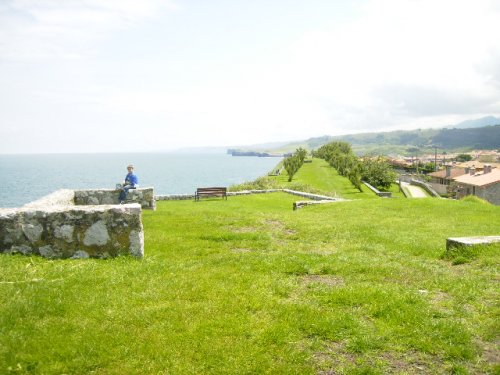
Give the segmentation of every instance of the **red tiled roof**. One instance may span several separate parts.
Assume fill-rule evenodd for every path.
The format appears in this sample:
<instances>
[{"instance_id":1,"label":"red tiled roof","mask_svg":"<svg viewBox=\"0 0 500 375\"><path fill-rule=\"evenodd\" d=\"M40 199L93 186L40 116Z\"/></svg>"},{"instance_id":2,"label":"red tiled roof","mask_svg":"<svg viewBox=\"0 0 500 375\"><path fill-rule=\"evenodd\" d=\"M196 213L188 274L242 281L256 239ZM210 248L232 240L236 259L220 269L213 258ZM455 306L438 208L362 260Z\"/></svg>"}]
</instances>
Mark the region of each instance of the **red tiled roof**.
<instances>
[{"instance_id":1,"label":"red tiled roof","mask_svg":"<svg viewBox=\"0 0 500 375\"><path fill-rule=\"evenodd\" d=\"M443 178L454 179L457 177L465 174L465 169L461 168L452 168L450 172L450 176L448 178L446 175L446 170L443 170L435 172L429 173L430 176L439 178Z\"/></svg>"}]
</instances>

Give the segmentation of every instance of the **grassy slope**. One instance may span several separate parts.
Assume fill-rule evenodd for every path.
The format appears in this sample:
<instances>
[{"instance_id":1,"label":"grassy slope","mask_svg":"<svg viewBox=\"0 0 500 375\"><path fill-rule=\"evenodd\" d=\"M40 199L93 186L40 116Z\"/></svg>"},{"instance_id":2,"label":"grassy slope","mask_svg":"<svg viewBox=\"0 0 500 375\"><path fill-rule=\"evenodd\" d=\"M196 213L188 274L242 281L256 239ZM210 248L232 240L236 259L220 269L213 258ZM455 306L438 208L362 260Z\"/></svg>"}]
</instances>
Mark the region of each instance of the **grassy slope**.
<instances>
[{"instance_id":1,"label":"grassy slope","mask_svg":"<svg viewBox=\"0 0 500 375\"><path fill-rule=\"evenodd\" d=\"M464 264L454 266L442 258L446 236L497 235L500 224L500 208L471 201L384 199L362 200L291 210L295 197L279 193L219 200L159 202L157 212L144 212L146 239L146 258L140 261L126 257L112 260L47 260L36 257L0 255L0 373L89 373L104 374L149 373L193 374L206 373L278 373L289 374L328 373L334 370L338 373L488 373L498 359L499 308L498 303L498 247L484 248L479 256Z\"/></svg>"},{"instance_id":2,"label":"grassy slope","mask_svg":"<svg viewBox=\"0 0 500 375\"><path fill-rule=\"evenodd\" d=\"M305 163L294 177L291 183L287 182L288 177L285 170L281 175L273 178L278 180L280 184L284 186L296 183L300 184L309 185L320 192L330 196L339 196L348 199L379 199L373 192L364 185L362 185L362 192L355 188L348 179L339 175L337 171L333 168L324 160L314 158L312 163ZM405 197L399 190L397 184L394 184L391 190L393 197Z\"/></svg>"},{"instance_id":3,"label":"grassy slope","mask_svg":"<svg viewBox=\"0 0 500 375\"><path fill-rule=\"evenodd\" d=\"M375 199L379 198L364 185L362 187L363 192L359 192L348 179L339 175L337 171L333 168L325 161L321 159L313 159L313 163L305 163L293 179L301 182L308 183L332 196L337 195L349 199Z\"/></svg>"}]
</instances>

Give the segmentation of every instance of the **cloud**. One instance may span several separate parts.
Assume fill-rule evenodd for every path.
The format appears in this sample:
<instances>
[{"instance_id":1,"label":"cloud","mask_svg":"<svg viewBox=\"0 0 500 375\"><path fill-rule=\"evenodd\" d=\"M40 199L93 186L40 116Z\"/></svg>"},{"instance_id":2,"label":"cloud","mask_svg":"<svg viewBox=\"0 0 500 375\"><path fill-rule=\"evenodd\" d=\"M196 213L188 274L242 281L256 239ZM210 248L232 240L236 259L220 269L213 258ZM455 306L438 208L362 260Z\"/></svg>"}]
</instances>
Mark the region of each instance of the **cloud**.
<instances>
[{"instance_id":1,"label":"cloud","mask_svg":"<svg viewBox=\"0 0 500 375\"><path fill-rule=\"evenodd\" d=\"M94 43L114 31L129 27L146 18L155 16L159 10L166 8L175 8L176 4L172 0L168 1L154 0L108 0L104 1L96 0L11 0L0 4L0 59L10 61L29 61L53 58L71 59L84 57L92 53Z\"/></svg>"},{"instance_id":2,"label":"cloud","mask_svg":"<svg viewBox=\"0 0 500 375\"><path fill-rule=\"evenodd\" d=\"M496 28L500 21L500 6L493 0L367 0L356 5L350 17L338 16L328 22L287 23L287 18L269 8L264 20L235 12L231 19L223 12L224 2L211 3L209 13L196 2L183 2L184 7L166 22L165 14L178 6L173 0L10 0L0 2L0 62L4 61L0 82L0 97L6 105L1 117L6 143L14 136L4 129L20 126L33 138L57 134L66 126L69 141L76 139L82 127L99 133L101 141L137 148L240 144L302 139L318 135L449 125L469 118L500 114L500 42ZM261 23L257 32L233 25L253 25ZM211 33L214 23L225 32ZM337 10L330 2L325 12ZM279 26L279 37L273 34Z\"/></svg>"},{"instance_id":3,"label":"cloud","mask_svg":"<svg viewBox=\"0 0 500 375\"><path fill-rule=\"evenodd\" d=\"M397 115L413 117L432 116L455 115L459 114L472 115L477 113L500 112L500 104L496 95L488 95L488 93L474 92L455 90L449 90L413 85L385 85L374 91L374 95L378 97L380 101L380 105L389 108Z\"/></svg>"},{"instance_id":4,"label":"cloud","mask_svg":"<svg viewBox=\"0 0 500 375\"><path fill-rule=\"evenodd\" d=\"M310 32L302 36L291 49L286 69L293 82L289 85L298 87L310 97L315 97L324 104L323 109L331 114L332 123L343 123L349 128L367 129L373 126L413 124L419 118L499 112L499 84L500 48L496 27L500 20L500 10L493 1L374 0L367 3L360 17L351 22L339 25L332 29Z\"/></svg>"}]
</instances>

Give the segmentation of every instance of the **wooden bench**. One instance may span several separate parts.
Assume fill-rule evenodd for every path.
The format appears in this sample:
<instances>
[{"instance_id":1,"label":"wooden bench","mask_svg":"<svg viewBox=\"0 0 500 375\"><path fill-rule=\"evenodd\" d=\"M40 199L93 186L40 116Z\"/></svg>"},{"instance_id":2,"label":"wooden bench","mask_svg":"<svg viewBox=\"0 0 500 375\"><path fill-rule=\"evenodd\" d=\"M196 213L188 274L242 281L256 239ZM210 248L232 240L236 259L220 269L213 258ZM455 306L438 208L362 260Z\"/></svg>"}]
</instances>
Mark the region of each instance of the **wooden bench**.
<instances>
[{"instance_id":1,"label":"wooden bench","mask_svg":"<svg viewBox=\"0 0 500 375\"><path fill-rule=\"evenodd\" d=\"M197 188L195 195L195 201L199 201L201 197L206 197L213 196L225 198L227 201L227 188L225 187L207 187L203 188Z\"/></svg>"}]
</instances>

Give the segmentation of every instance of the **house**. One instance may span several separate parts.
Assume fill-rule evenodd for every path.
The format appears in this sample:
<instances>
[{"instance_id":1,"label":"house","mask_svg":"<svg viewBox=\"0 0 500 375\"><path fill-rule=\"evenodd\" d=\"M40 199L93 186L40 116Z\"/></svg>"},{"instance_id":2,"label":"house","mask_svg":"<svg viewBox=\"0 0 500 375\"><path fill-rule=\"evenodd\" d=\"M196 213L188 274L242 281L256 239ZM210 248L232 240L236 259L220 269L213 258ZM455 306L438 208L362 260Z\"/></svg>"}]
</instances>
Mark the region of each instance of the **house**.
<instances>
[{"instance_id":1,"label":"house","mask_svg":"<svg viewBox=\"0 0 500 375\"><path fill-rule=\"evenodd\" d=\"M429 173L430 179L429 183L435 191L442 195L447 194L447 189L450 184L458 177L466 174L466 168L454 167L451 165L446 165L444 170L442 170L435 172Z\"/></svg>"},{"instance_id":2,"label":"house","mask_svg":"<svg viewBox=\"0 0 500 375\"><path fill-rule=\"evenodd\" d=\"M457 198L461 198L468 195L474 195L496 205L500 205L500 169L491 167L491 165L484 165L483 171L478 173L472 168L468 171L470 172L454 179L457 184Z\"/></svg>"},{"instance_id":3,"label":"house","mask_svg":"<svg viewBox=\"0 0 500 375\"><path fill-rule=\"evenodd\" d=\"M500 168L500 164L498 163L487 163L489 162L484 163L477 160L474 160L466 162L458 163L457 166L458 167L470 169L471 168L475 168L476 172L481 171L484 169L484 165L491 165L493 169L494 168Z\"/></svg>"}]
</instances>

